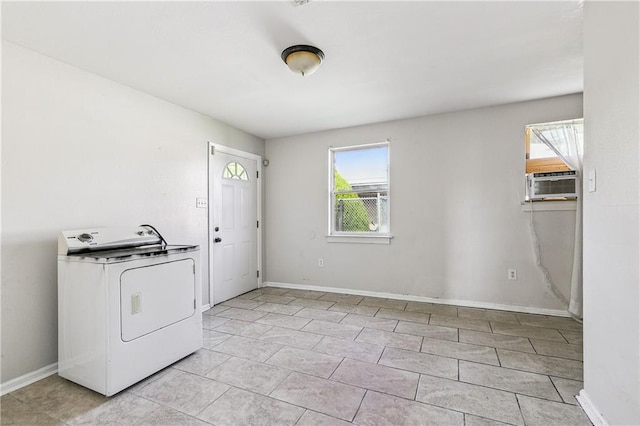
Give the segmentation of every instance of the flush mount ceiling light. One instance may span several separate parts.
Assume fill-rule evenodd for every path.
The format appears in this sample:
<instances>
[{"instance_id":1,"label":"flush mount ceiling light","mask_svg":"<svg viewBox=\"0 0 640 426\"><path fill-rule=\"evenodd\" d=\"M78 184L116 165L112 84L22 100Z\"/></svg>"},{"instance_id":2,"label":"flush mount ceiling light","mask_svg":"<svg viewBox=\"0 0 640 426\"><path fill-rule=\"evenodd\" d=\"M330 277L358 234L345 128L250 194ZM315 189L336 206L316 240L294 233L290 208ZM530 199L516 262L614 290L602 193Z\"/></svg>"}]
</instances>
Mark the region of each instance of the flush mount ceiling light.
<instances>
[{"instance_id":1,"label":"flush mount ceiling light","mask_svg":"<svg viewBox=\"0 0 640 426\"><path fill-rule=\"evenodd\" d=\"M296 45L287 48L282 52L281 57L282 59L292 71L303 76L309 75L316 71L324 58L324 53L319 49L315 47L306 45Z\"/></svg>"}]
</instances>

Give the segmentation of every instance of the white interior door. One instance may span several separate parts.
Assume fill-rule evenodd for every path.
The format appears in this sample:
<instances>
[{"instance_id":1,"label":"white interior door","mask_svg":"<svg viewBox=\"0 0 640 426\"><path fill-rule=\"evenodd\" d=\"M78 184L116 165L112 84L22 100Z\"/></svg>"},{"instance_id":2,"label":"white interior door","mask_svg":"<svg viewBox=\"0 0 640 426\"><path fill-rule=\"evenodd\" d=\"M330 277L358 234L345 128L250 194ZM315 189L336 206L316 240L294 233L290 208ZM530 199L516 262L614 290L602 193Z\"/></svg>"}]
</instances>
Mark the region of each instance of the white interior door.
<instances>
[{"instance_id":1,"label":"white interior door","mask_svg":"<svg viewBox=\"0 0 640 426\"><path fill-rule=\"evenodd\" d=\"M252 154L239 153L231 149L212 145L210 149L210 167L209 172L210 194L210 234L211 269L210 273L212 297L213 304L217 304L258 287L259 278L258 249L259 234L258 211L258 157Z\"/></svg>"}]
</instances>

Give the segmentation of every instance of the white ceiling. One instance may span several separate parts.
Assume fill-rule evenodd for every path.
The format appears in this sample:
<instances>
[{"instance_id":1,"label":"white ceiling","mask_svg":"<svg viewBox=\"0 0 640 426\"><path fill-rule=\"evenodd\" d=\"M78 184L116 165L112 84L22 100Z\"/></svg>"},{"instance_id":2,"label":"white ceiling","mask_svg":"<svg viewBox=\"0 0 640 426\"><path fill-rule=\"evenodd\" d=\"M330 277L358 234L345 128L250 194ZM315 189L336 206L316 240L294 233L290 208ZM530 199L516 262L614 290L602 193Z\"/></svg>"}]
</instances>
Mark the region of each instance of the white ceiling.
<instances>
[{"instance_id":1,"label":"white ceiling","mask_svg":"<svg viewBox=\"0 0 640 426\"><path fill-rule=\"evenodd\" d=\"M289 2L28 2L2 2L2 38L54 58L220 120L265 139L284 136L578 92L582 91L582 1L529 2L393 1L381 2L359 1L343 2L318 0L298 7ZM290 72L279 56L282 50L292 44L312 44L323 50L326 56L321 68L311 76L301 77Z\"/></svg>"}]
</instances>

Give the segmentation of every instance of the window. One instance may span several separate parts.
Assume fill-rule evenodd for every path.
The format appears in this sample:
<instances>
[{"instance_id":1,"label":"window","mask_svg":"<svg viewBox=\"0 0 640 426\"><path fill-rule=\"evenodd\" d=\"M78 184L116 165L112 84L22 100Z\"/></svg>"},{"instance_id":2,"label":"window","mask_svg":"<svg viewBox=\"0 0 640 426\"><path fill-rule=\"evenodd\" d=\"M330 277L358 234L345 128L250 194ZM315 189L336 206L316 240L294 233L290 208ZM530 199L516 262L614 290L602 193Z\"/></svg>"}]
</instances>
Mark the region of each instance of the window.
<instances>
[{"instance_id":1,"label":"window","mask_svg":"<svg viewBox=\"0 0 640 426\"><path fill-rule=\"evenodd\" d=\"M525 201L553 201L575 199L579 197L582 168L583 134L583 119L527 125L525 129L526 163L525 171L526 191Z\"/></svg>"},{"instance_id":2,"label":"window","mask_svg":"<svg viewBox=\"0 0 640 426\"><path fill-rule=\"evenodd\" d=\"M554 151L548 146L536 135L538 130L545 125L530 125L525 127L526 161L526 168L525 173L552 172L568 171L570 169Z\"/></svg>"},{"instance_id":3,"label":"window","mask_svg":"<svg viewBox=\"0 0 640 426\"><path fill-rule=\"evenodd\" d=\"M329 156L330 193L329 202L329 236L389 236L389 142L372 144L330 149Z\"/></svg>"},{"instance_id":4,"label":"window","mask_svg":"<svg viewBox=\"0 0 640 426\"><path fill-rule=\"evenodd\" d=\"M248 175L244 167L240 163L236 162L230 162L225 168L223 172L223 179L232 179L248 181L249 180Z\"/></svg>"}]
</instances>

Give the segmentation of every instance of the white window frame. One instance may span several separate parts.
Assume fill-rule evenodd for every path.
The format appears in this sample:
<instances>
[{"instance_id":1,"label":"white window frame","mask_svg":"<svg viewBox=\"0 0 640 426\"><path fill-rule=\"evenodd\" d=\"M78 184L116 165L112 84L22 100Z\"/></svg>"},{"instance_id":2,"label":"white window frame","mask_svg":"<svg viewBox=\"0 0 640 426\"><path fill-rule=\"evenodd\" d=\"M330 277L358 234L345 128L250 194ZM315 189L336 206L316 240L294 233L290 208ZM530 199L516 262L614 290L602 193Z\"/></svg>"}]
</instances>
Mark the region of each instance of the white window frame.
<instances>
[{"instance_id":1,"label":"white window frame","mask_svg":"<svg viewBox=\"0 0 640 426\"><path fill-rule=\"evenodd\" d=\"M523 211L546 211L569 210L576 210L576 201L577 197L571 197L567 199L539 199L531 200L529 197L529 176L538 172L561 172L573 170L556 152L552 157L534 158L530 158L531 147L532 129L539 128L559 127L565 125L583 123L584 118L577 118L575 119L529 124L525 126L525 159L524 194ZM532 207L532 203L537 203L536 208ZM579 179L579 172L576 177Z\"/></svg>"},{"instance_id":2,"label":"white window frame","mask_svg":"<svg viewBox=\"0 0 640 426\"><path fill-rule=\"evenodd\" d=\"M328 191L327 195L328 199L328 231L327 242L352 243L389 244L393 237L391 233L391 195L390 146L390 139L382 142L346 146L342 147L330 147L328 151ZM377 147L387 146L387 209L388 225L387 232L383 233L368 233L338 232L334 230L335 217L334 216L335 208L334 185L334 154L337 152L359 150Z\"/></svg>"}]
</instances>

